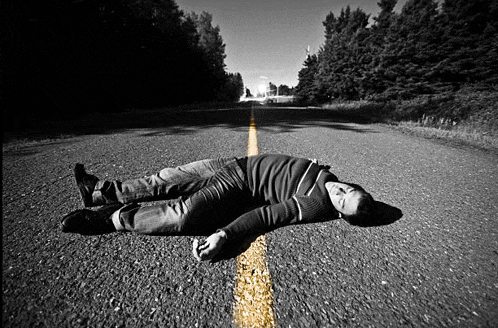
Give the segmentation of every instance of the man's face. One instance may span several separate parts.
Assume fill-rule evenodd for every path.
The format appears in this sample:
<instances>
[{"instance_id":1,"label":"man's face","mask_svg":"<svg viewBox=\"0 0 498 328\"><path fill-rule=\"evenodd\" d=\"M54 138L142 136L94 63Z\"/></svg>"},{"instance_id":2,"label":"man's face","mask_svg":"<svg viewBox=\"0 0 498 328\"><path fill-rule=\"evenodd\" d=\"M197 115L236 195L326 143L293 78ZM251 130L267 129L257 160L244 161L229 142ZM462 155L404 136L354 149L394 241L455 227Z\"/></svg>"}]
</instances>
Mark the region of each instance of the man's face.
<instances>
[{"instance_id":1,"label":"man's face","mask_svg":"<svg viewBox=\"0 0 498 328\"><path fill-rule=\"evenodd\" d=\"M361 194L359 190L352 187L346 184L338 182L327 182L328 186L329 196L334 207L341 213L345 215L354 215L357 210L360 197Z\"/></svg>"}]
</instances>

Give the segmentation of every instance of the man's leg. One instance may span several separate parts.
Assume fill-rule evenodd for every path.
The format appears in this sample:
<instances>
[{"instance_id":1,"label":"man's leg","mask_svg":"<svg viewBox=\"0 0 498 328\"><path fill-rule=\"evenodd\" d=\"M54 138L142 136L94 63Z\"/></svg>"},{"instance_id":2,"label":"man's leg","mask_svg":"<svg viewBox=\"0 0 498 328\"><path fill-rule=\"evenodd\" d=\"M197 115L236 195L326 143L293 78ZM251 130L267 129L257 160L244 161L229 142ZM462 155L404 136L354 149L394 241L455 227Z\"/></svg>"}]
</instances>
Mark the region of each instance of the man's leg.
<instances>
[{"instance_id":1,"label":"man's leg","mask_svg":"<svg viewBox=\"0 0 498 328\"><path fill-rule=\"evenodd\" d=\"M138 202L143 201L150 201L170 199L191 195L206 185L210 177L212 176L225 165L235 161L235 158L224 158L220 159L211 159L198 161L173 168L166 168L162 170L157 174L142 178L126 180L122 182L118 180L109 181L105 180L100 180L96 182L91 197L91 204L84 203L87 206L96 206L105 204Z\"/></svg>"},{"instance_id":2,"label":"man's leg","mask_svg":"<svg viewBox=\"0 0 498 328\"><path fill-rule=\"evenodd\" d=\"M235 162L228 165L221 170L212 178L207 180L208 184L190 196L175 200L170 200L162 204L147 206L141 206L137 204L127 205L114 213L111 218L117 231L132 231L137 233L153 235L208 235L227 224L241 214L245 203L251 203L251 194L246 187L242 172Z\"/></svg>"}]
</instances>

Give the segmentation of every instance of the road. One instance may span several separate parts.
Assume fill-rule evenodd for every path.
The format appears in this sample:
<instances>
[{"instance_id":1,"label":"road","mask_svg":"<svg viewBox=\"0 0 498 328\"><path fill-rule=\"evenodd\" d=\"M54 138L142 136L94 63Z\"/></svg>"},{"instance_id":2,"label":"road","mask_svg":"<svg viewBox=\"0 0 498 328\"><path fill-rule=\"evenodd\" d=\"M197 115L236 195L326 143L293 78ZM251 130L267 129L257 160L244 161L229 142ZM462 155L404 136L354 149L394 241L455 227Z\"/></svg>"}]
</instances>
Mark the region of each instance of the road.
<instances>
[{"instance_id":1,"label":"road","mask_svg":"<svg viewBox=\"0 0 498 328\"><path fill-rule=\"evenodd\" d=\"M283 153L315 159L332 166L331 170L341 179L361 184L378 200L402 211L403 216L392 224L365 228L353 227L342 221L287 227L268 234L267 260L273 283L275 311L279 327L498 327L498 155L439 143L403 134L383 126L341 122L329 112L309 109L282 109L256 108L254 112L260 153ZM246 155L250 109L221 110L190 112L171 111L163 115L136 115L133 119L120 123L119 115L108 117L108 128L92 128L86 123L72 131L73 137L54 137L19 145L3 144L3 224L2 321L4 327L227 327L231 326L235 267L233 258L214 263L197 263L191 255L191 237L156 237L127 234L84 236L59 233L58 222L63 215L81 206L73 181L72 168L75 162L85 163L88 170L102 178L124 179L153 174L159 169L205 158Z\"/></svg>"}]
</instances>

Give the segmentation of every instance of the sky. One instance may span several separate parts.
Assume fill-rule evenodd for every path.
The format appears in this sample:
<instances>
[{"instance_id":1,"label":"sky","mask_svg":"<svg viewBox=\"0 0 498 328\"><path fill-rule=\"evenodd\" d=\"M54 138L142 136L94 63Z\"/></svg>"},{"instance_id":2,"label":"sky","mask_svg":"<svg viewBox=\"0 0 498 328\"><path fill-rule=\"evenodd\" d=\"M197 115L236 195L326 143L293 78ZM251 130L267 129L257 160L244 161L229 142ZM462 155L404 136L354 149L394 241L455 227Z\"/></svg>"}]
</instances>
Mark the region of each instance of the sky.
<instances>
[{"instance_id":1,"label":"sky","mask_svg":"<svg viewBox=\"0 0 498 328\"><path fill-rule=\"evenodd\" d=\"M240 73L246 87L255 95L260 85L270 83L295 87L298 83L298 73L304 66L308 45L312 54L317 52L325 40L323 23L328 13L332 12L337 16L348 4L352 10L359 8L370 14L370 18L376 17L380 9L377 4L379 0L247 0L175 0L180 9L187 13L193 11L199 14L205 11L213 15L213 26L219 25L220 33L226 46L225 50L226 56L225 62L227 71L231 73ZM399 12L407 0L399 0L394 10Z\"/></svg>"}]
</instances>

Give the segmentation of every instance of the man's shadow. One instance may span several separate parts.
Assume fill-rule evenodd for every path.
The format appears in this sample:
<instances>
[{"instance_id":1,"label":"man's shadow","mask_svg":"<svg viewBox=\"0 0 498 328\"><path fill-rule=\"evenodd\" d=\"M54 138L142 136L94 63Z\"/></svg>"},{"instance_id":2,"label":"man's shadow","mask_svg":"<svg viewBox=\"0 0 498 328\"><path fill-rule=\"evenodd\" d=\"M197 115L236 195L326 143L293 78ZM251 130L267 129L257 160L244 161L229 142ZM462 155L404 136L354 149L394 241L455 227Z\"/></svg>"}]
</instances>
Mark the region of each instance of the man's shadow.
<instances>
[{"instance_id":1,"label":"man's shadow","mask_svg":"<svg viewBox=\"0 0 498 328\"><path fill-rule=\"evenodd\" d=\"M363 227L377 227L391 224L399 220L404 215L400 209L382 202L375 201L375 211L372 218L368 222L356 226ZM223 247L222 251L210 261L212 263L235 258L247 250L250 246L260 235L251 235L253 236L248 236L242 239L228 241Z\"/></svg>"}]
</instances>

